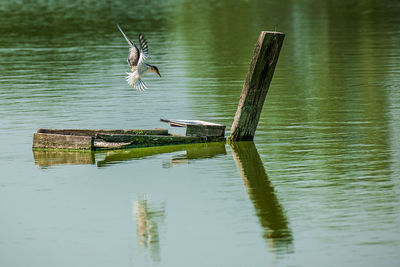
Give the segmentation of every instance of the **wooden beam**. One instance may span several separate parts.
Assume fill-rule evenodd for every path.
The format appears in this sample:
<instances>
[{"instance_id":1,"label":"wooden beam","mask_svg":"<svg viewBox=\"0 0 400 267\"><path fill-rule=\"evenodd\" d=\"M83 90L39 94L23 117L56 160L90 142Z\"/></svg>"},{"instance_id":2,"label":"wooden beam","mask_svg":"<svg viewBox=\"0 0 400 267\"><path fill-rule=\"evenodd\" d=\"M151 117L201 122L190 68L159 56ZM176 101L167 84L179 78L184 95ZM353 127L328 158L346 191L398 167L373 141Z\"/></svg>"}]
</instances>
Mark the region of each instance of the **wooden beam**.
<instances>
[{"instance_id":1,"label":"wooden beam","mask_svg":"<svg viewBox=\"0 0 400 267\"><path fill-rule=\"evenodd\" d=\"M56 134L67 135L72 135L91 136L95 137L98 134L121 134L142 135L168 135L168 130L166 129L152 129L148 130L132 129L119 129L115 130L109 129L38 129L38 133Z\"/></svg>"},{"instance_id":2,"label":"wooden beam","mask_svg":"<svg viewBox=\"0 0 400 267\"><path fill-rule=\"evenodd\" d=\"M56 149L84 150L92 150L93 146L94 138L90 136L63 135L59 134L35 133L34 132L33 139L33 149L49 148Z\"/></svg>"},{"instance_id":3,"label":"wooden beam","mask_svg":"<svg viewBox=\"0 0 400 267\"><path fill-rule=\"evenodd\" d=\"M261 31L250 66L247 78L244 84L240 98L239 103L231 130L229 141L238 141L253 140L263 106L274 72L285 35L285 34L278 32Z\"/></svg>"},{"instance_id":4,"label":"wooden beam","mask_svg":"<svg viewBox=\"0 0 400 267\"><path fill-rule=\"evenodd\" d=\"M186 132L186 136L197 137L224 137L225 135L225 130L226 126L224 125L210 122L198 120L170 120L161 118L160 121L169 123L171 127L183 127L187 128Z\"/></svg>"},{"instance_id":5,"label":"wooden beam","mask_svg":"<svg viewBox=\"0 0 400 267\"><path fill-rule=\"evenodd\" d=\"M225 135L225 126L223 125L219 126L213 125L187 125L186 128L186 136L197 137L224 137Z\"/></svg>"}]
</instances>

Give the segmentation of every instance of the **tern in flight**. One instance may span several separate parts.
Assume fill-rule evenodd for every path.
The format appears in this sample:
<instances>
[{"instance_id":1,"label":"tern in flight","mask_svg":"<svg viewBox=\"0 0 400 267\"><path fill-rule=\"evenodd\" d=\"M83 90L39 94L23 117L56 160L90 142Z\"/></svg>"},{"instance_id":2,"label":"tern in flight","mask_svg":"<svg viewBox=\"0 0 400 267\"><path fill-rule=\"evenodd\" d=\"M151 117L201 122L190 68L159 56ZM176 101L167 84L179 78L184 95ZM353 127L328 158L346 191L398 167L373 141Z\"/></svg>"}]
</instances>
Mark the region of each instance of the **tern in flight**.
<instances>
[{"instance_id":1,"label":"tern in flight","mask_svg":"<svg viewBox=\"0 0 400 267\"><path fill-rule=\"evenodd\" d=\"M120 24L116 24L118 28L130 46L129 55L127 60L133 72L127 72L126 80L129 85L139 91L144 91L147 87L141 78L145 74L149 72L153 72L162 77L157 67L146 63L145 61L148 56L148 47L146 39L144 38L142 34L139 34L139 38L138 38L140 46L140 51L134 42L127 37L119 25Z\"/></svg>"}]
</instances>

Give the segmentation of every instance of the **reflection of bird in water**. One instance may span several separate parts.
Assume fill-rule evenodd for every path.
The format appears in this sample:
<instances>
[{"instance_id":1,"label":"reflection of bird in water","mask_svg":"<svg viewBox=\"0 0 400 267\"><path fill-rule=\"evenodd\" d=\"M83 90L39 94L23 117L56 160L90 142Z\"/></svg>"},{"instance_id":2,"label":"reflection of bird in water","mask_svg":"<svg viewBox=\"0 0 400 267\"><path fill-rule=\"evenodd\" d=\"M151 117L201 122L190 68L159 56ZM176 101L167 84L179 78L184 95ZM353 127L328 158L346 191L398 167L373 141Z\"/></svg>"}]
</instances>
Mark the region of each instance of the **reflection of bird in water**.
<instances>
[{"instance_id":1,"label":"reflection of bird in water","mask_svg":"<svg viewBox=\"0 0 400 267\"><path fill-rule=\"evenodd\" d=\"M163 203L157 207L148 202L148 198L140 197L141 199L134 201L134 213L136 217L137 229L137 234L139 243L141 247L145 247L150 249L150 253L153 260L158 261L160 260L160 253L159 226L164 219L165 215L165 207L164 203Z\"/></svg>"},{"instance_id":2,"label":"reflection of bird in water","mask_svg":"<svg viewBox=\"0 0 400 267\"><path fill-rule=\"evenodd\" d=\"M127 81L129 85L139 91L144 91L147 87L140 77L149 72L153 72L161 77L161 76L157 67L149 64L145 63L145 61L148 56L148 47L146 39L144 38L142 34L139 34L140 51L134 42L127 37L119 25L120 24L116 24L118 28L130 46L129 54L128 58L128 62L132 70L132 73L127 73L126 81Z\"/></svg>"}]
</instances>

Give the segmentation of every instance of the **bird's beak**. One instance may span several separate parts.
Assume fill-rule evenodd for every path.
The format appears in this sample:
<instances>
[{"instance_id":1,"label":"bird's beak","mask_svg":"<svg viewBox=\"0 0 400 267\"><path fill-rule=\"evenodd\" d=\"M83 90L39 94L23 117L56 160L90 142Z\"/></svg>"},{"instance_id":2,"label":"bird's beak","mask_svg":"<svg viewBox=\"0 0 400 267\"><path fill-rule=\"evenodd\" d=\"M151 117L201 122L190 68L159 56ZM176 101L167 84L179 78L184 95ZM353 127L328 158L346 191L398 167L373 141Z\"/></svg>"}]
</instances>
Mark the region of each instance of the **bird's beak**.
<instances>
[{"instance_id":1,"label":"bird's beak","mask_svg":"<svg viewBox=\"0 0 400 267\"><path fill-rule=\"evenodd\" d=\"M161 75L158 70L157 73L159 76L160 78L161 76Z\"/></svg>"}]
</instances>

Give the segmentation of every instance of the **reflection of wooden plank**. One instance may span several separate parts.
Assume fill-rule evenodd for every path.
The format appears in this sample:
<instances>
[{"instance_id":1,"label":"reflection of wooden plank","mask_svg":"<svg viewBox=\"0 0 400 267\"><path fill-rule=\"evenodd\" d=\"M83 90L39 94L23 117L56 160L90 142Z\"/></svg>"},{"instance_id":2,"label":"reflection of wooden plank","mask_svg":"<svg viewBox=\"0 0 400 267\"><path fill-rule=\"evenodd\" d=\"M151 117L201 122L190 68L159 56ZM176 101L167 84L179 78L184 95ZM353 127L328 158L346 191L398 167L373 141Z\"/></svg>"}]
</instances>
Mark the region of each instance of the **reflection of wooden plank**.
<instances>
[{"instance_id":1,"label":"reflection of wooden plank","mask_svg":"<svg viewBox=\"0 0 400 267\"><path fill-rule=\"evenodd\" d=\"M90 136L82 136L68 135L54 134L38 133L34 133L33 138L33 148L42 148L65 149L82 150L92 149L93 145L94 138Z\"/></svg>"},{"instance_id":2,"label":"reflection of wooden plank","mask_svg":"<svg viewBox=\"0 0 400 267\"><path fill-rule=\"evenodd\" d=\"M120 151L121 150L110 150L106 152L104 160L98 161L97 164L98 167L103 167L108 165L115 164L119 163L123 161L127 161L135 159L138 159L151 156L165 153L169 153L177 151L185 150L187 145L172 145L170 146L146 147L139 148Z\"/></svg>"},{"instance_id":3,"label":"reflection of wooden plank","mask_svg":"<svg viewBox=\"0 0 400 267\"><path fill-rule=\"evenodd\" d=\"M41 167L45 167L49 166L67 164L95 164L95 159L94 152L89 151L85 152L77 151L78 152L70 151L33 151L33 153L35 164Z\"/></svg>"},{"instance_id":4,"label":"reflection of wooden plank","mask_svg":"<svg viewBox=\"0 0 400 267\"><path fill-rule=\"evenodd\" d=\"M72 135L92 136L95 137L97 133L98 134L117 134L148 135L168 135L168 130L166 129L152 129L148 130L130 129L119 129L115 130L109 129L40 129L36 132L41 133L55 134Z\"/></svg>"},{"instance_id":5,"label":"reflection of wooden plank","mask_svg":"<svg viewBox=\"0 0 400 267\"><path fill-rule=\"evenodd\" d=\"M244 84L240 98L239 103L231 130L230 141L238 141L253 140L263 106L273 75L278 59L285 35L285 34L277 32L270 32L262 31L260 35L254 51L247 78Z\"/></svg>"},{"instance_id":6,"label":"reflection of wooden plank","mask_svg":"<svg viewBox=\"0 0 400 267\"><path fill-rule=\"evenodd\" d=\"M165 153L170 153L178 151L186 151L186 155L184 157L186 161L207 158L211 158L220 155L226 155L225 142L215 142L213 143L187 144L176 145L160 146L146 147L131 149L125 149L121 151L115 150L111 150L106 152L106 156L103 161L98 161L97 164L100 167L125 161L142 158ZM176 158L174 155L171 161L174 165Z\"/></svg>"},{"instance_id":7,"label":"reflection of wooden plank","mask_svg":"<svg viewBox=\"0 0 400 267\"><path fill-rule=\"evenodd\" d=\"M217 142L213 143L199 144L187 146L186 151L187 151L186 156L187 159L194 159L211 158L220 155L226 155L226 149L225 147L226 143L224 142Z\"/></svg>"}]
</instances>

